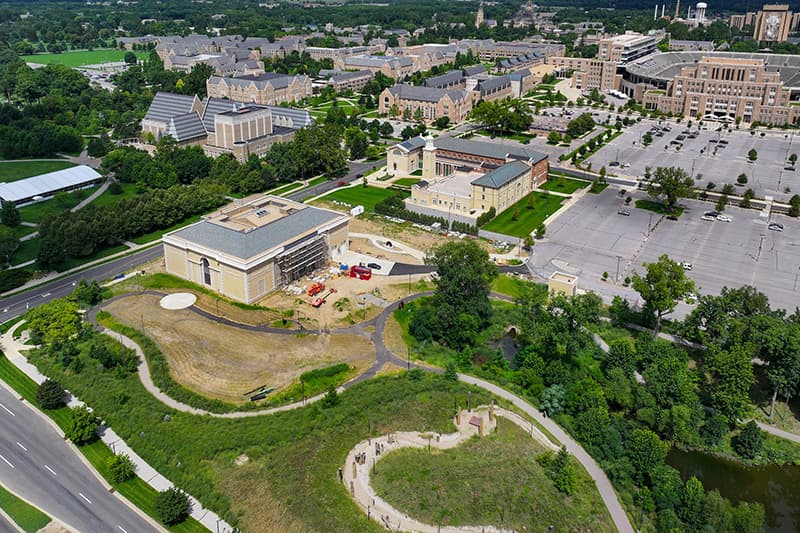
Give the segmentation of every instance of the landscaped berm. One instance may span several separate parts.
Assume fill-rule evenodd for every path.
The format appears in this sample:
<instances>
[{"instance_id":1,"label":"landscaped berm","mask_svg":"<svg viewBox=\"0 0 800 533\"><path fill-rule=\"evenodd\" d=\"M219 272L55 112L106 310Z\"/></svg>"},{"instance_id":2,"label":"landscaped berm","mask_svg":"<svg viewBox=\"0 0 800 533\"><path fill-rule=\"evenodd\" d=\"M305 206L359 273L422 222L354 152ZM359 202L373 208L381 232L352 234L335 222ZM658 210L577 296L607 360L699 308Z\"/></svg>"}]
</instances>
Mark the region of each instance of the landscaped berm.
<instances>
[{"instance_id":1,"label":"landscaped berm","mask_svg":"<svg viewBox=\"0 0 800 533\"><path fill-rule=\"evenodd\" d=\"M129 296L110 303L105 309L124 324L137 329L144 327L145 334L155 341L167 360L173 379L189 389L207 397L233 403L241 403L248 400L244 393L265 385L279 390L295 381L306 371L344 362L363 371L375 361L375 348L368 338L352 334L308 335L302 334L273 334L246 330L226 325L203 317L191 309L169 310L160 307L160 297L152 295Z\"/></svg>"}]
</instances>

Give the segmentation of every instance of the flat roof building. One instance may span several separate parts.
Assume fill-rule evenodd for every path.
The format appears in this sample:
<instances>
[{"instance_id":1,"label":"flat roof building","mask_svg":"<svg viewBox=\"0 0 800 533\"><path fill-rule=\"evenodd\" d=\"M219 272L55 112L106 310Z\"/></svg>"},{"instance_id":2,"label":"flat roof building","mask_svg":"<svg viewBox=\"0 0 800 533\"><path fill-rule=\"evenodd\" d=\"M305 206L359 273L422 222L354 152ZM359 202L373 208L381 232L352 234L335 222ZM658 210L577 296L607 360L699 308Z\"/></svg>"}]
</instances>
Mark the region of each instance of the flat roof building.
<instances>
[{"instance_id":1,"label":"flat roof building","mask_svg":"<svg viewBox=\"0 0 800 533\"><path fill-rule=\"evenodd\" d=\"M0 197L3 201L18 204L24 204L48 197L60 192L70 191L87 187L102 180L103 176L93 169L84 165L73 167L7 183L0 183Z\"/></svg>"},{"instance_id":2,"label":"flat roof building","mask_svg":"<svg viewBox=\"0 0 800 533\"><path fill-rule=\"evenodd\" d=\"M252 303L271 292L321 268L331 259L335 259L347 250L349 217L340 213L307 205L272 195L257 195L231 204L205 217L199 222L167 234L162 238L167 272L207 287L237 301Z\"/></svg>"}]
</instances>

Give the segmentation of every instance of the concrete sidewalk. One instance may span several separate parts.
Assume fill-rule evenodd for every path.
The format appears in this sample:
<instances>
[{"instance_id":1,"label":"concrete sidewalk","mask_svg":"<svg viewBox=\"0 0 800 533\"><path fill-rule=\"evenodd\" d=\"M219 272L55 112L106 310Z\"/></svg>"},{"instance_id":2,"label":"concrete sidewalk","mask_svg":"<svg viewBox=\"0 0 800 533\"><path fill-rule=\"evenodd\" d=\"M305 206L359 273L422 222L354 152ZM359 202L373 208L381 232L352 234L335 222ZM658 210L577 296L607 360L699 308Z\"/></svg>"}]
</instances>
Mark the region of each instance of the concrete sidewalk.
<instances>
[{"instance_id":1,"label":"concrete sidewalk","mask_svg":"<svg viewBox=\"0 0 800 533\"><path fill-rule=\"evenodd\" d=\"M101 426L101 440L109 446L114 453L126 453L136 466L136 474L157 491L162 491L174 486L169 480L159 473L134 451L108 426ZM0 343L8 359L35 382L39 384L48 379L34 367L21 352L32 348L13 338L13 333L26 322L23 320L16 324L4 335L0 339ZM189 496L191 511L190 515L211 531L222 533L232 533L234 528L221 519L213 512L205 508L194 498ZM72 396L67 405L71 407L85 405L82 401ZM138 512L140 509L130 506ZM79 453L80 458L84 459L83 455Z\"/></svg>"}]
</instances>

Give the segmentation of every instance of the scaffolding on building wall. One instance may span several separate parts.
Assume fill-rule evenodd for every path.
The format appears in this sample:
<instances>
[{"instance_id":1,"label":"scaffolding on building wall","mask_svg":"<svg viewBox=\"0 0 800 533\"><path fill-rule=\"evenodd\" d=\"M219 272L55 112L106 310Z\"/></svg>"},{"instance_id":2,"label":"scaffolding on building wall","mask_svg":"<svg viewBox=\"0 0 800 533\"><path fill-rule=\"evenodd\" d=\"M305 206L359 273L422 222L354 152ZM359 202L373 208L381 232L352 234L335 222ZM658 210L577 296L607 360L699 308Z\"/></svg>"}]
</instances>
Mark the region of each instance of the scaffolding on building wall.
<instances>
[{"instance_id":1,"label":"scaffolding on building wall","mask_svg":"<svg viewBox=\"0 0 800 533\"><path fill-rule=\"evenodd\" d=\"M295 281L312 272L325 266L327 262L329 246L325 235L314 234L292 244L276 258L276 264L278 268L279 280L278 286L284 286Z\"/></svg>"}]
</instances>

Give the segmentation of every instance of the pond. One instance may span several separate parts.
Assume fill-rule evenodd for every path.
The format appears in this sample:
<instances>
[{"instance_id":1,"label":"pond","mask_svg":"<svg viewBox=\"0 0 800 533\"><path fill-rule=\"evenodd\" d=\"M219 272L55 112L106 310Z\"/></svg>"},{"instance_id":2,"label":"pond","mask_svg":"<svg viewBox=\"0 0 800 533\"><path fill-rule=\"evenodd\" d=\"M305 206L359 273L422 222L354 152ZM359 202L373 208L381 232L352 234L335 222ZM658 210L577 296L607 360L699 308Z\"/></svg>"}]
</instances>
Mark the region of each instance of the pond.
<instances>
[{"instance_id":1,"label":"pond","mask_svg":"<svg viewBox=\"0 0 800 533\"><path fill-rule=\"evenodd\" d=\"M684 480L694 475L702 481L706 490L717 489L722 495L733 502L746 501L761 503L765 507L766 521L766 531L800 531L800 467L791 465L781 466L774 465L754 467L742 465L732 461L695 451L690 452L673 449L668 454L667 463L677 469Z\"/></svg>"}]
</instances>

